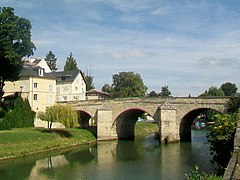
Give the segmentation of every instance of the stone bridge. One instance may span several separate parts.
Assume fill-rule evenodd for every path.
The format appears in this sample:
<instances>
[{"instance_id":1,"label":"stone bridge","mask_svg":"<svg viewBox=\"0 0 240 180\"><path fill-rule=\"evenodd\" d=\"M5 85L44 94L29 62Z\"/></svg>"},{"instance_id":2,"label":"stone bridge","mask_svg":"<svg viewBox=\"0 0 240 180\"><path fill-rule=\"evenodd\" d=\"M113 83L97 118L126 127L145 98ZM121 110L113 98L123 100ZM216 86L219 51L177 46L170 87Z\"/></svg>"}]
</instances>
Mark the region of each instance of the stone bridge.
<instances>
[{"instance_id":1,"label":"stone bridge","mask_svg":"<svg viewBox=\"0 0 240 180\"><path fill-rule=\"evenodd\" d=\"M123 139L134 138L134 130L135 124L139 117L144 113L148 113L155 121L158 124L160 141L162 142L166 141L172 142L181 140L184 141L191 141L191 125L194 119L200 114L207 110L211 109L223 113L225 112L228 99L214 99L192 98L130 98L126 99L102 100L81 101L75 102L68 102L75 110L79 112L81 125L87 127L91 124L95 123L97 127L97 140Z\"/></svg>"}]
</instances>

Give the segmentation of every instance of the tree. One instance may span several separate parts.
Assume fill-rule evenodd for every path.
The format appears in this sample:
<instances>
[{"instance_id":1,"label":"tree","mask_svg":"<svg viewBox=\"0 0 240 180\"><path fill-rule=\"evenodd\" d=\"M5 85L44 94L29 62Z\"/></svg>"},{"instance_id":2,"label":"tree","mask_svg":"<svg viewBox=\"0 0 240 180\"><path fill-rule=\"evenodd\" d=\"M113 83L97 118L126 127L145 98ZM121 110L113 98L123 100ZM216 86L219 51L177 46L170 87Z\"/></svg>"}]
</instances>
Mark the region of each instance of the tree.
<instances>
[{"instance_id":1,"label":"tree","mask_svg":"<svg viewBox=\"0 0 240 180\"><path fill-rule=\"evenodd\" d=\"M171 91L169 90L167 85L163 86L161 89L161 93L159 95L163 97L170 97L171 95Z\"/></svg>"},{"instance_id":2,"label":"tree","mask_svg":"<svg viewBox=\"0 0 240 180\"><path fill-rule=\"evenodd\" d=\"M45 60L47 63L49 67L52 71L56 71L57 69L56 64L57 58L56 58L54 53L51 51L49 51L45 58Z\"/></svg>"},{"instance_id":3,"label":"tree","mask_svg":"<svg viewBox=\"0 0 240 180\"><path fill-rule=\"evenodd\" d=\"M158 97L159 95L157 92L153 91L152 90L149 94L149 97Z\"/></svg>"},{"instance_id":4,"label":"tree","mask_svg":"<svg viewBox=\"0 0 240 180\"><path fill-rule=\"evenodd\" d=\"M1 122L0 120L0 129L6 129L19 128L34 127L34 124L35 112L32 111L30 105L28 101L28 99L24 99L20 96L14 100L13 110L6 113L6 117L3 118Z\"/></svg>"},{"instance_id":5,"label":"tree","mask_svg":"<svg viewBox=\"0 0 240 180\"><path fill-rule=\"evenodd\" d=\"M24 18L19 17L14 14L14 9L10 7L0 7L0 106L2 101L4 82L7 81L14 81L19 79L19 75L22 68L21 63L22 57L29 56L33 55L33 51L36 49L35 46L31 40L31 30L32 26L30 21Z\"/></svg>"},{"instance_id":6,"label":"tree","mask_svg":"<svg viewBox=\"0 0 240 180\"><path fill-rule=\"evenodd\" d=\"M223 84L222 84L220 88L221 88L225 95L226 96L232 96L236 94L238 87L237 89L236 84L228 82L227 82Z\"/></svg>"},{"instance_id":7,"label":"tree","mask_svg":"<svg viewBox=\"0 0 240 180\"><path fill-rule=\"evenodd\" d=\"M212 86L212 88L211 86L207 92L206 92L205 96L224 96L224 91L223 93L222 89Z\"/></svg>"},{"instance_id":8,"label":"tree","mask_svg":"<svg viewBox=\"0 0 240 180\"><path fill-rule=\"evenodd\" d=\"M112 97L140 97L145 96L145 92L147 91L147 87L145 86L141 77L140 74L131 72L121 72L118 74L114 74L112 79L113 79L112 89L111 94Z\"/></svg>"},{"instance_id":9,"label":"tree","mask_svg":"<svg viewBox=\"0 0 240 180\"><path fill-rule=\"evenodd\" d=\"M72 51L69 56L69 58L68 56L64 67L64 71L77 70L78 70L77 63L72 54Z\"/></svg>"},{"instance_id":10,"label":"tree","mask_svg":"<svg viewBox=\"0 0 240 180\"><path fill-rule=\"evenodd\" d=\"M240 109L240 97L231 97L228 102L227 108L228 107L227 109L228 113L239 113Z\"/></svg>"},{"instance_id":11,"label":"tree","mask_svg":"<svg viewBox=\"0 0 240 180\"><path fill-rule=\"evenodd\" d=\"M73 110L70 106L64 105L56 105L46 108L46 112L44 113L42 112L38 114L38 117L43 120L48 121L49 125L49 129L51 130L52 124L54 122L59 122L63 124L66 128L70 128L77 127L79 126L78 121L78 116L77 112Z\"/></svg>"},{"instance_id":12,"label":"tree","mask_svg":"<svg viewBox=\"0 0 240 180\"><path fill-rule=\"evenodd\" d=\"M84 75L86 76L84 77L86 82L86 90L88 91L92 89L95 89L95 87L93 83L93 76L88 75Z\"/></svg>"},{"instance_id":13,"label":"tree","mask_svg":"<svg viewBox=\"0 0 240 180\"><path fill-rule=\"evenodd\" d=\"M110 85L108 84L104 84L103 88L102 86L102 91L105 92L110 93L112 89Z\"/></svg>"},{"instance_id":14,"label":"tree","mask_svg":"<svg viewBox=\"0 0 240 180\"><path fill-rule=\"evenodd\" d=\"M215 115L214 120L214 124L213 126L209 126L209 134L207 135L208 141L209 143L210 141L210 149L211 153L213 156L213 161L218 167L218 175L222 175L230 159L231 155L233 151L234 143L234 136L236 128L236 124L239 119L239 114L235 113L231 113L233 114L219 114Z\"/></svg>"}]
</instances>

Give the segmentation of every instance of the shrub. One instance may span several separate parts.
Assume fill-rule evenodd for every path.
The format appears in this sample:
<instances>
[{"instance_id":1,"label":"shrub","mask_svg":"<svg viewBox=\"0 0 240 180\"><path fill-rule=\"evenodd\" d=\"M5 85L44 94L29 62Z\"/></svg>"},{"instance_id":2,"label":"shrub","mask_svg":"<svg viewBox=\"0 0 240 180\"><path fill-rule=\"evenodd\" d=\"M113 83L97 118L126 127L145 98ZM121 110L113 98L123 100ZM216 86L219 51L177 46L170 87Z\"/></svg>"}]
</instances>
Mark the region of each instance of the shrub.
<instances>
[{"instance_id":1,"label":"shrub","mask_svg":"<svg viewBox=\"0 0 240 180\"><path fill-rule=\"evenodd\" d=\"M64 105L55 105L47 108L45 113L42 112L38 114L38 117L43 120L47 121L50 123L49 127L51 130L52 122L59 122L63 124L66 128L70 128L77 127L79 126L78 121L78 116L77 112L73 110L70 106Z\"/></svg>"},{"instance_id":2,"label":"shrub","mask_svg":"<svg viewBox=\"0 0 240 180\"><path fill-rule=\"evenodd\" d=\"M16 98L14 102L13 110L11 110L7 112L5 117L1 119L0 124L0 129L3 130L8 130L14 128L19 128L32 127L34 126L34 122L35 112L32 111L28 101L27 99L23 100L20 96Z\"/></svg>"},{"instance_id":3,"label":"shrub","mask_svg":"<svg viewBox=\"0 0 240 180\"><path fill-rule=\"evenodd\" d=\"M208 142L210 142L210 149L211 153L213 156L213 163L215 163L218 167L218 174L221 175L224 173L224 169L227 165L231 157L231 155L233 151L234 140L234 136L236 128L236 123L239 118L239 114L235 113L233 114L219 114L215 115L214 121L214 125L209 127L209 134L207 135L208 139Z\"/></svg>"},{"instance_id":4,"label":"shrub","mask_svg":"<svg viewBox=\"0 0 240 180\"><path fill-rule=\"evenodd\" d=\"M197 167L196 165L195 170L193 170L188 174L185 175L185 179L188 180L220 180L223 178L215 175L214 175L203 173L201 174L199 171L198 165Z\"/></svg>"}]
</instances>

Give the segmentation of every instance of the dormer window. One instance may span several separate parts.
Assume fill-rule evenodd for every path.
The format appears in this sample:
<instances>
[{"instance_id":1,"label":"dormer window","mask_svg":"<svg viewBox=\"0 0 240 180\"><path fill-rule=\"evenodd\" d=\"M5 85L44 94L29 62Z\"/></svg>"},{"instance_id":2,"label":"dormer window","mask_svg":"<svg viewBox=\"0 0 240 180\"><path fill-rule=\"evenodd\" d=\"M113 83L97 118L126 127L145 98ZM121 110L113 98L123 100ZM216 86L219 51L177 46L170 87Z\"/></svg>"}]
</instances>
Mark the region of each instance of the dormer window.
<instances>
[{"instance_id":1,"label":"dormer window","mask_svg":"<svg viewBox=\"0 0 240 180\"><path fill-rule=\"evenodd\" d=\"M39 72L39 76L43 76L43 69L40 68L38 71Z\"/></svg>"},{"instance_id":2,"label":"dormer window","mask_svg":"<svg viewBox=\"0 0 240 180\"><path fill-rule=\"evenodd\" d=\"M61 81L65 81L66 80L66 76L62 76L61 79Z\"/></svg>"}]
</instances>

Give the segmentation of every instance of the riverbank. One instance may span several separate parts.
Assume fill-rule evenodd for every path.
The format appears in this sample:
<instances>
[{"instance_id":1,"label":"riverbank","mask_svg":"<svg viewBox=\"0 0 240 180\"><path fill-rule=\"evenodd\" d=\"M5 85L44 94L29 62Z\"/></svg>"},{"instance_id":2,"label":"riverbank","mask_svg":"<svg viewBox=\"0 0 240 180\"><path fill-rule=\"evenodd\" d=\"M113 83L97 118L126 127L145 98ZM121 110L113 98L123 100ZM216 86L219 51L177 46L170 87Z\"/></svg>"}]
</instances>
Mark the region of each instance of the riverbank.
<instances>
[{"instance_id":1,"label":"riverbank","mask_svg":"<svg viewBox=\"0 0 240 180\"><path fill-rule=\"evenodd\" d=\"M96 141L96 138L92 134L92 133L84 129L54 129L50 132L48 129L38 128L25 128L23 129L14 129L7 131L0 131L0 160L10 159L13 158L26 156L39 153L46 152L78 145L91 143Z\"/></svg>"},{"instance_id":2,"label":"riverbank","mask_svg":"<svg viewBox=\"0 0 240 180\"><path fill-rule=\"evenodd\" d=\"M54 129L50 130L42 128L26 128L22 129L14 129L6 131L0 131L0 160L4 160L9 159L26 156L65 148L96 142L96 139L93 134L89 131L85 129L73 129L69 128L61 129ZM142 136L154 133L158 129L157 125L153 123L141 122L137 122L135 128L135 136Z\"/></svg>"},{"instance_id":3,"label":"riverbank","mask_svg":"<svg viewBox=\"0 0 240 180\"><path fill-rule=\"evenodd\" d=\"M135 136L144 136L148 135L153 134L156 132L158 132L159 129L157 124L156 123L146 122L137 122L135 126Z\"/></svg>"}]
</instances>

